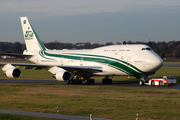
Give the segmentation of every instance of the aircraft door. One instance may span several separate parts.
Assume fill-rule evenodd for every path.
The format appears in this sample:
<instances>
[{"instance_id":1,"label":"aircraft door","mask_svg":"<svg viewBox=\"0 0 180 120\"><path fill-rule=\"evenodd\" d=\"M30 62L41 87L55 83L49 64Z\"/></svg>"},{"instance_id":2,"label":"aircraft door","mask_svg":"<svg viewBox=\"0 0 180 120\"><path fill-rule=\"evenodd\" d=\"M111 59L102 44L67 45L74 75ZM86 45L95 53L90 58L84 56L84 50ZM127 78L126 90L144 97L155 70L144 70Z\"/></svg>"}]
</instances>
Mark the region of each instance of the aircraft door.
<instances>
[{"instance_id":1,"label":"aircraft door","mask_svg":"<svg viewBox=\"0 0 180 120\"><path fill-rule=\"evenodd\" d=\"M127 57L127 63L131 63L131 57Z\"/></svg>"},{"instance_id":2,"label":"aircraft door","mask_svg":"<svg viewBox=\"0 0 180 120\"><path fill-rule=\"evenodd\" d=\"M119 53L120 49L122 46L121 44L116 50L115 55L117 55Z\"/></svg>"}]
</instances>

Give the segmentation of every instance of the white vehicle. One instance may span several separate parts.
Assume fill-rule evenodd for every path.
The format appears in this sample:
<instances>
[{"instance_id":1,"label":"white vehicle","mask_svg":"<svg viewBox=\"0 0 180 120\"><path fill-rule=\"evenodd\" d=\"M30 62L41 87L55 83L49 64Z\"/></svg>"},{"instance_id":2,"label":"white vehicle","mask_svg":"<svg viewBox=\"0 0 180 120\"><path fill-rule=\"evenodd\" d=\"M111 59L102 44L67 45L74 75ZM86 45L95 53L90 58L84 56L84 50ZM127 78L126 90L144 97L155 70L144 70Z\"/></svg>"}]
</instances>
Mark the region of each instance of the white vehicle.
<instances>
[{"instance_id":1,"label":"white vehicle","mask_svg":"<svg viewBox=\"0 0 180 120\"><path fill-rule=\"evenodd\" d=\"M149 85L157 85L161 86L166 85L170 86L171 85L176 85L177 84L177 80L175 76L163 76L163 79L153 78L155 79L149 79Z\"/></svg>"},{"instance_id":2,"label":"white vehicle","mask_svg":"<svg viewBox=\"0 0 180 120\"><path fill-rule=\"evenodd\" d=\"M24 66L24 69L36 68L37 69L45 69L52 73L54 78L60 81L65 81L71 83L82 83L82 79L88 83L94 83L95 80L90 78L93 76L106 76L102 81L104 83L110 83L113 81L108 77L115 76L134 76L139 79L141 78L141 83L143 84L145 79L150 75L152 75L163 65L163 61L149 46L145 45L113 45L101 47L93 49L73 50L50 50L45 47L41 41L26 17L21 17L21 23L23 32L23 36L25 41L26 46L26 50L24 50L23 54L15 54L1 53L0 55L5 55L19 57L24 58L34 63L34 64L9 63L0 63L2 69L7 77L11 77L16 78L20 77L21 73L20 69L14 66Z\"/></svg>"}]
</instances>

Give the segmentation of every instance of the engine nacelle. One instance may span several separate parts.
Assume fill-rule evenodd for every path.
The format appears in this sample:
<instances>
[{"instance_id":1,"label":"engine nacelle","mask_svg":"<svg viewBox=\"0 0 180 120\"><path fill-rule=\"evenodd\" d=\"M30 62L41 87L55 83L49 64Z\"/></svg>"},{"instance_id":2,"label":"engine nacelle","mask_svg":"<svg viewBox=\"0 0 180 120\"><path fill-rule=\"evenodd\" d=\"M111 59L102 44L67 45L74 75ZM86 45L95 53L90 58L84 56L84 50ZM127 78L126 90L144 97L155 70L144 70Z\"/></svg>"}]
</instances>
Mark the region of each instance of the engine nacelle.
<instances>
[{"instance_id":1,"label":"engine nacelle","mask_svg":"<svg viewBox=\"0 0 180 120\"><path fill-rule=\"evenodd\" d=\"M53 78L57 79L59 81L69 81L71 79L71 75L70 72L66 71L62 70L64 71L60 71L55 74L53 74Z\"/></svg>"},{"instance_id":2,"label":"engine nacelle","mask_svg":"<svg viewBox=\"0 0 180 120\"><path fill-rule=\"evenodd\" d=\"M2 69L4 73L4 75L5 75L10 78L16 78L20 77L21 73L20 69L15 67L10 64L6 64L8 65L5 65Z\"/></svg>"}]
</instances>

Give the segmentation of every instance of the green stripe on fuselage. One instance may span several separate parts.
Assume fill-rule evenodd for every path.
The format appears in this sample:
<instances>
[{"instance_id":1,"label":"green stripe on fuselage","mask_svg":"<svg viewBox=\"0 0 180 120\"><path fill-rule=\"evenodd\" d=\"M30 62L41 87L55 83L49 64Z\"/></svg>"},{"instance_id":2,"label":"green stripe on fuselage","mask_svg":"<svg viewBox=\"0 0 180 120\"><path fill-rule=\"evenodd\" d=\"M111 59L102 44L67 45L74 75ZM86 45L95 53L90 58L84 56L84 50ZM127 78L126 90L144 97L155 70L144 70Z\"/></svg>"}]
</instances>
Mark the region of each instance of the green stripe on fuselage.
<instances>
[{"instance_id":1,"label":"green stripe on fuselage","mask_svg":"<svg viewBox=\"0 0 180 120\"><path fill-rule=\"evenodd\" d=\"M130 64L115 58L108 57L104 56L95 55L79 54L64 55L56 54L47 53L46 51L42 52L47 56L51 57L66 58L66 59L81 60L83 57L83 61L89 61L107 64L107 65L119 70L123 72L128 73L131 75L143 74L144 72L141 71L134 66ZM80 56L71 56L73 55L82 55ZM95 57L99 57L100 58L95 58ZM132 68L128 67L131 66ZM127 65L124 65L125 63ZM132 69L133 67L135 69ZM122 63L120 63L121 61ZM122 64L123 62L124 64ZM113 60L110 60L111 59Z\"/></svg>"},{"instance_id":2,"label":"green stripe on fuselage","mask_svg":"<svg viewBox=\"0 0 180 120\"><path fill-rule=\"evenodd\" d=\"M121 62L133 68L139 72L141 73L145 73L144 72L140 70L136 67L131 64L116 58L108 57L106 56L96 55L82 54L77 54L69 53L67 54L74 55L80 55L87 56L96 57L100 57L110 59L117 60L115 61Z\"/></svg>"}]
</instances>

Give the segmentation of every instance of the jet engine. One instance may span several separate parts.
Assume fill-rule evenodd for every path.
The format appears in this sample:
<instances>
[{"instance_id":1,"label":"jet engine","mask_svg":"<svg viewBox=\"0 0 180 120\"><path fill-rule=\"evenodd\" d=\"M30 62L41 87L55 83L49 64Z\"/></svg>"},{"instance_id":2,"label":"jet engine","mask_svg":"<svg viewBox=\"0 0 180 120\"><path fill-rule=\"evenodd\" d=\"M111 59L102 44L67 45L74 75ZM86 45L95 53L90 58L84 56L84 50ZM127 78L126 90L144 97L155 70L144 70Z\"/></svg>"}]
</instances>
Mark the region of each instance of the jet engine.
<instances>
[{"instance_id":1,"label":"jet engine","mask_svg":"<svg viewBox=\"0 0 180 120\"><path fill-rule=\"evenodd\" d=\"M55 74L53 74L53 78L57 79L59 81L69 81L71 79L71 75L70 72L66 71L62 70L64 71L59 71Z\"/></svg>"},{"instance_id":2,"label":"jet engine","mask_svg":"<svg viewBox=\"0 0 180 120\"><path fill-rule=\"evenodd\" d=\"M15 67L10 64L6 64L2 69L4 73L4 75L5 75L10 78L19 78L21 74L21 72L19 68Z\"/></svg>"}]
</instances>

